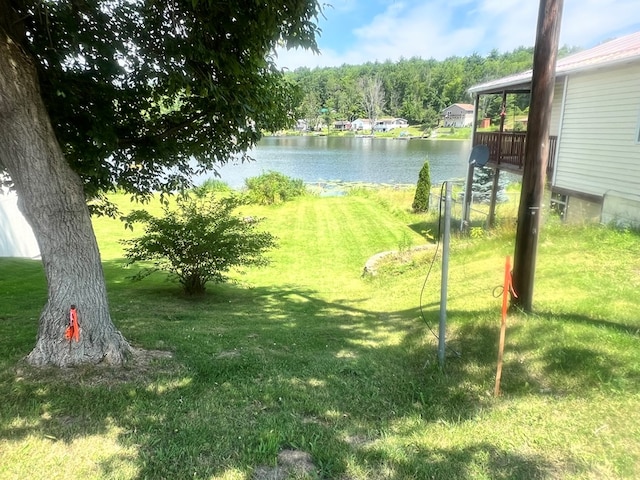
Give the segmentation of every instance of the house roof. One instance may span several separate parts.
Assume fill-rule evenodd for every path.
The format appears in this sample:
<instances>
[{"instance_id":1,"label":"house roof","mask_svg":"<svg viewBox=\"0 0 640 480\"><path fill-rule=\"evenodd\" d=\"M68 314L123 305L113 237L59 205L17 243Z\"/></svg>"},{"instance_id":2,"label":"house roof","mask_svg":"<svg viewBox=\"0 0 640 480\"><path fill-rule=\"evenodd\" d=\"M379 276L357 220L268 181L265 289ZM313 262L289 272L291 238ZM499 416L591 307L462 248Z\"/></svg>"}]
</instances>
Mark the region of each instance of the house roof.
<instances>
[{"instance_id":1,"label":"house roof","mask_svg":"<svg viewBox=\"0 0 640 480\"><path fill-rule=\"evenodd\" d=\"M556 64L556 77L563 77L573 73L607 67L618 64L640 61L640 31L632 34L604 43L590 49L576 53L558 60ZM483 94L500 93L504 90L531 90L532 70L527 71L505 77L471 87L468 92Z\"/></svg>"},{"instance_id":2,"label":"house roof","mask_svg":"<svg viewBox=\"0 0 640 480\"><path fill-rule=\"evenodd\" d=\"M443 111L455 106L467 111L473 111L474 109L474 105L470 104L462 103L455 103L445 108Z\"/></svg>"},{"instance_id":3,"label":"house roof","mask_svg":"<svg viewBox=\"0 0 640 480\"><path fill-rule=\"evenodd\" d=\"M378 122L408 122L404 119L399 117L382 117L377 119Z\"/></svg>"}]
</instances>

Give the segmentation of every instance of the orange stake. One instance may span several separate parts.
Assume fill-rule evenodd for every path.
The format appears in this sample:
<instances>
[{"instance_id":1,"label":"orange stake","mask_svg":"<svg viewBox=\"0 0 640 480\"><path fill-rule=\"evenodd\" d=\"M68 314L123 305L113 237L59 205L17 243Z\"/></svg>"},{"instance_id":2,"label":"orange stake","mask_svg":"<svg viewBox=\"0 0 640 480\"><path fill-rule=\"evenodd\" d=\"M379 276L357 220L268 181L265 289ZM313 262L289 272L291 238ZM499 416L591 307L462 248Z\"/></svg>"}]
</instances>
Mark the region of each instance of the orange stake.
<instances>
[{"instance_id":1,"label":"orange stake","mask_svg":"<svg viewBox=\"0 0 640 480\"><path fill-rule=\"evenodd\" d=\"M506 322L508 306L508 296L510 291L514 297L518 297L513 289L511 271L510 258L508 255L506 258L503 290L502 313L500 335L496 379L494 392L494 396L498 396L500 393L500 385L502 369L504 345L506 333Z\"/></svg>"},{"instance_id":2,"label":"orange stake","mask_svg":"<svg viewBox=\"0 0 640 480\"><path fill-rule=\"evenodd\" d=\"M77 317L77 313L75 305L71 305L70 312L69 324L65 332L65 338L71 341L72 339L78 342L79 340L79 326Z\"/></svg>"}]
</instances>

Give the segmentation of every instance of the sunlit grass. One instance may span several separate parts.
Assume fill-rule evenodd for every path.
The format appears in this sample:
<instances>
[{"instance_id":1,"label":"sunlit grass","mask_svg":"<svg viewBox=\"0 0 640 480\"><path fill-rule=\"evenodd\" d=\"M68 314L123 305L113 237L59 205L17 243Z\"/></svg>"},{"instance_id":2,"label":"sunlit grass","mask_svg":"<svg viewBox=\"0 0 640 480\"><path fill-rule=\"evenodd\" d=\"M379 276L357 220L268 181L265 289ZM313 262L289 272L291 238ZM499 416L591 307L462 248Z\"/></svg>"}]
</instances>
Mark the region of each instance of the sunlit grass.
<instances>
[{"instance_id":1,"label":"sunlit grass","mask_svg":"<svg viewBox=\"0 0 640 480\"><path fill-rule=\"evenodd\" d=\"M374 276L363 276L364 263L372 254L430 243L421 232L438 232L437 209L426 215L411 214L412 189L391 189L331 198L307 197L276 207L242 207L246 214L266 217L265 227L280 238L269 267L234 273L234 283L209 286L207 296L196 301L182 296L178 286L157 275L136 284L127 279L133 272L122 267L120 239L132 235L115 219L95 219L115 324L137 348L167 352L117 372L97 367L57 371L34 371L20 362L34 344L38 313L47 296L40 262L0 258L0 478L173 478L250 479L261 468L275 468L280 451L293 450L311 454L314 474L289 473L292 478L386 479L636 478L640 472L640 317L640 238L637 233L598 227L572 227L547 219L540 240L533 315L509 314L500 398L493 397L500 311L500 294L505 257L513 254L513 205L499 205L499 227L470 238L454 230L450 260L445 369L438 367L435 336L439 318L440 258L433 249L388 260ZM123 210L131 207L126 197L115 197ZM476 212L473 225L482 226L485 216Z\"/></svg>"},{"instance_id":2,"label":"sunlit grass","mask_svg":"<svg viewBox=\"0 0 640 480\"><path fill-rule=\"evenodd\" d=\"M112 425L97 434L76 436L68 441L42 431L26 436L19 442L4 442L0 467L1 478L58 479L72 478L95 479L105 478L132 479L138 478L140 468L138 464L139 452L134 446L124 446L120 440L123 433L120 428Z\"/></svg>"}]
</instances>

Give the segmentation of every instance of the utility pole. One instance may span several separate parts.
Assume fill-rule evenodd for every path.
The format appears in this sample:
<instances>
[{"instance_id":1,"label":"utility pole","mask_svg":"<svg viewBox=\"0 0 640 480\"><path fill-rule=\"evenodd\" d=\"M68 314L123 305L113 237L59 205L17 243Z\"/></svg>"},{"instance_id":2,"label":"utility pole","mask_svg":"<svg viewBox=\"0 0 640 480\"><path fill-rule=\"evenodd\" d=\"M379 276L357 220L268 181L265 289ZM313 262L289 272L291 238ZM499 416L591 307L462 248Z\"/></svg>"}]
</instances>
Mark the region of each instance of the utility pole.
<instances>
[{"instance_id":1,"label":"utility pole","mask_svg":"<svg viewBox=\"0 0 640 480\"><path fill-rule=\"evenodd\" d=\"M518 297L512 299L512 305L517 305L527 312L532 312L533 291L541 209L549 147L549 125L554 89L556 64L563 0L540 0L535 47L534 51L531 96L525 152L521 199L519 207L514 258L513 284Z\"/></svg>"}]
</instances>

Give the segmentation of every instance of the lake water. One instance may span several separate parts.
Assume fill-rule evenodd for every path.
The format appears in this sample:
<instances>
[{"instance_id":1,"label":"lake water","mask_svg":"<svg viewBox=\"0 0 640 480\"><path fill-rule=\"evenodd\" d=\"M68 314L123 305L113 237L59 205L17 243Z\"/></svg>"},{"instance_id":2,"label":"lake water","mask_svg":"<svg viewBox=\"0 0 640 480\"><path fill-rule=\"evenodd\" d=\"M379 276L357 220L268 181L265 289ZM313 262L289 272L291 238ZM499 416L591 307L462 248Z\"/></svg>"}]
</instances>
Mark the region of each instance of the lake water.
<instances>
[{"instance_id":1,"label":"lake water","mask_svg":"<svg viewBox=\"0 0 640 480\"><path fill-rule=\"evenodd\" d=\"M431 183L437 184L447 180L465 178L471 146L471 141L455 141L416 139L408 140L385 138L314 136L264 137L250 153L255 162L244 163L230 163L218 169L222 180L234 188L242 187L246 178L253 177L269 171L277 171L290 177L302 179L305 183L340 182L354 182L396 184L416 184L420 170L427 158L430 163ZM214 177L210 174L198 177L195 183L201 183L204 179Z\"/></svg>"}]
</instances>

